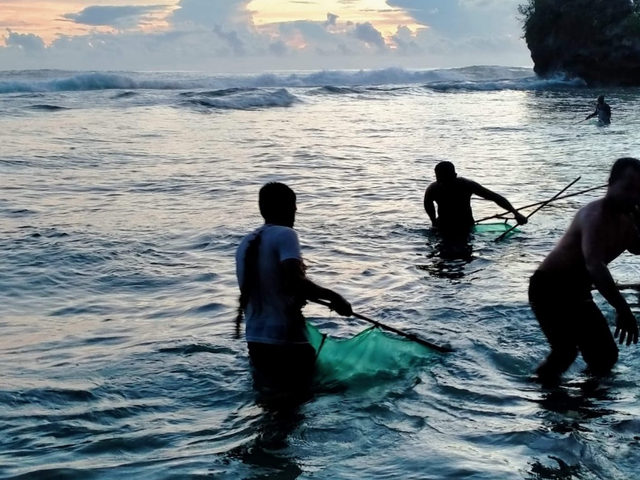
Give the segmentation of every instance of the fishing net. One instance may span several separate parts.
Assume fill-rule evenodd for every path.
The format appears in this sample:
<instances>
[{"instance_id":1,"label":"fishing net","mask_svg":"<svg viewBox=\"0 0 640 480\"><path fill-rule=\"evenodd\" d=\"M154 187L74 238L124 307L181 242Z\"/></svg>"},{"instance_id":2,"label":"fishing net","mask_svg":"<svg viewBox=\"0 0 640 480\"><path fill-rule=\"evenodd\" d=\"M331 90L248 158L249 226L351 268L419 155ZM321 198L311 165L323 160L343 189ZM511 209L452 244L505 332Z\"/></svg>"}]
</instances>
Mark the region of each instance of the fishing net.
<instances>
[{"instance_id":1,"label":"fishing net","mask_svg":"<svg viewBox=\"0 0 640 480\"><path fill-rule=\"evenodd\" d=\"M350 338L337 338L322 334L315 326L307 321L307 330L309 341L317 352L316 371L316 381L322 384L350 383L373 378L387 377L397 377L404 371L425 364L439 356L438 352L420 344L396 335L389 334L376 327L369 328Z\"/></svg>"},{"instance_id":2,"label":"fishing net","mask_svg":"<svg viewBox=\"0 0 640 480\"><path fill-rule=\"evenodd\" d=\"M494 234L493 233L499 234L507 231L514 226L504 222L498 223L481 223L474 226L473 232L481 234L486 233ZM516 228L507 235L509 236L513 234L522 232Z\"/></svg>"}]
</instances>

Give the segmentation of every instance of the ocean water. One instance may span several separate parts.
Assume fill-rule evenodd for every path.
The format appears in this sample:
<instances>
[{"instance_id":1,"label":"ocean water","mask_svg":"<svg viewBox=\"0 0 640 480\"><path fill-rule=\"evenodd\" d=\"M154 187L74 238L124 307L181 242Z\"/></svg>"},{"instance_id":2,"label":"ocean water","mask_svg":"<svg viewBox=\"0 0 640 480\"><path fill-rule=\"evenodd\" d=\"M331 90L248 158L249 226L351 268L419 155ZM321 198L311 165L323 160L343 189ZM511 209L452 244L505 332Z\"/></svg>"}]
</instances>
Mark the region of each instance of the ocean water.
<instances>
[{"instance_id":1,"label":"ocean water","mask_svg":"<svg viewBox=\"0 0 640 480\"><path fill-rule=\"evenodd\" d=\"M516 207L548 199L580 176L567 194L603 184L616 157L638 155L640 89L587 90L580 82L539 80L523 68L473 67L455 70L306 72L215 76L196 73L96 73L37 71L0 73L0 438L0 479L230 478L239 479L635 479L640 458L640 353L635 346L622 348L619 362L609 378L597 382L585 376L581 359L570 369L560 387L547 389L531 381L532 372L548 350L527 302L528 278L557 241L579 207L602 194L602 190L562 200L536 213L518 234L496 244L495 233L476 234L463 258L452 258L432 234L421 202L437 161L452 160L460 173L506 196ZM312 280L341 292L358 312L456 350L392 378L382 377L340 392L320 393L294 411L275 411L262 403L252 389L245 344L235 336L236 286L234 252L242 236L261 224L256 194L263 183L276 180L288 183L298 194L297 227ZM365 322L337 317L319 306L308 306L304 314L324 331L342 338L363 330ZM616 281L637 283L640 260L626 253L610 265ZM611 127L582 121L601 92L614 109ZM501 212L490 202L473 200L476 218ZM596 294L596 299L613 323L613 310ZM624 292L638 314L637 294Z\"/></svg>"}]
</instances>

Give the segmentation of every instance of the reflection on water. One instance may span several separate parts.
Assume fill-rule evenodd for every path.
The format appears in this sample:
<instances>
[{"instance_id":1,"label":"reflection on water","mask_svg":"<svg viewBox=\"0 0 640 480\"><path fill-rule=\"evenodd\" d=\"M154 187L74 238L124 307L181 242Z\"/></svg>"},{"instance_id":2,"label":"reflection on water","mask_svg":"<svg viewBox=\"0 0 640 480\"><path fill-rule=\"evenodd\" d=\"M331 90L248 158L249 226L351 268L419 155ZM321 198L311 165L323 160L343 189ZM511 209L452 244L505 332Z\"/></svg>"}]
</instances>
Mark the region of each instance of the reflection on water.
<instances>
[{"instance_id":1,"label":"reflection on water","mask_svg":"<svg viewBox=\"0 0 640 480\"><path fill-rule=\"evenodd\" d=\"M526 480L572 480L577 478L581 478L581 468L579 464L573 465L569 465L561 459L555 456L550 455L548 458L558 466L550 465L545 465L537 460L531 464L531 469L528 476L527 475Z\"/></svg>"},{"instance_id":2,"label":"reflection on water","mask_svg":"<svg viewBox=\"0 0 640 480\"><path fill-rule=\"evenodd\" d=\"M473 251L473 234L461 236L448 236L444 237L432 231L428 231L426 235L428 252L425 257L430 260L425 264L418 264L417 268L426 272L435 277L453 280L464 278L466 266L474 260Z\"/></svg>"},{"instance_id":3,"label":"reflection on water","mask_svg":"<svg viewBox=\"0 0 640 480\"><path fill-rule=\"evenodd\" d=\"M573 386L559 386L543 388L542 397L538 402L546 411L544 424L551 430L563 433L584 430L580 422L613 414L614 410L601 407L600 402L605 405L610 405L615 399L610 387L602 386L599 380L595 378L588 378Z\"/></svg>"},{"instance_id":4,"label":"reflection on water","mask_svg":"<svg viewBox=\"0 0 640 480\"><path fill-rule=\"evenodd\" d=\"M453 160L461 172L522 206L553 195L579 174L584 188L604 184L613 159L637 152L639 90L610 92L616 122L606 129L581 121L595 96L591 90L427 92L418 85L387 96L378 91L370 101L354 94L308 95L305 86L288 90L302 101L288 108L237 110L208 115L172 106L184 99L174 91L140 91L134 102L151 100L144 108L106 92L48 92L38 103L74 107L55 115L32 109L20 116L2 115L0 167L4 189L0 193L0 302L3 306L0 383L0 478L308 478L365 479L472 478L476 480L637 478L640 382L637 351L624 348L617 369L624 381L608 379L593 392L570 383L563 391L522 384L548 347L527 302L528 278L562 235L579 206L601 194L597 191L541 210L524 229L505 242L493 242L501 232L477 232L463 242L448 242L424 231L423 193L439 160ZM298 231L317 283L341 291L364 314L457 349L435 364L346 393L319 394L295 409L274 410L256 401L249 376L245 342L234 338L238 292L234 256L239 241L261 221L257 203L258 187L272 179L288 183L297 191L301 209ZM336 317L322 324L328 333L345 339L361 331L364 324ZM625 256L613 266L616 280L633 283L640 257ZM473 213L480 219L497 213L493 202L477 202ZM0 98L7 111L21 109L25 101ZM580 375L569 371L565 383ZM315 310L320 321L328 312Z\"/></svg>"},{"instance_id":5,"label":"reflection on water","mask_svg":"<svg viewBox=\"0 0 640 480\"><path fill-rule=\"evenodd\" d=\"M294 449L289 446L290 441L289 437L303 422L304 416L301 412L302 402L286 400L263 399L258 398L257 402L265 412L256 425L256 435L254 439L227 452L224 456L230 460L239 461L250 468L251 474L248 478L254 480L275 478L285 480L298 478L303 472L294 453Z\"/></svg>"},{"instance_id":6,"label":"reflection on water","mask_svg":"<svg viewBox=\"0 0 640 480\"><path fill-rule=\"evenodd\" d=\"M612 391L611 387L602 384L600 379L592 377L583 377L582 381L551 387L542 387L542 397L535 401L543 408L542 415L542 425L547 432L556 438L567 442L558 452L559 455L568 445L570 453L574 448L572 439L583 438L584 443L589 443L589 437L593 432L593 425L592 420L615 415L616 411L606 407L614 405L616 395ZM530 465L527 480L539 480L587 478L582 471L582 466L579 461L571 462L556 455L547 455L545 460L535 459ZM574 452L579 456L579 452Z\"/></svg>"}]
</instances>

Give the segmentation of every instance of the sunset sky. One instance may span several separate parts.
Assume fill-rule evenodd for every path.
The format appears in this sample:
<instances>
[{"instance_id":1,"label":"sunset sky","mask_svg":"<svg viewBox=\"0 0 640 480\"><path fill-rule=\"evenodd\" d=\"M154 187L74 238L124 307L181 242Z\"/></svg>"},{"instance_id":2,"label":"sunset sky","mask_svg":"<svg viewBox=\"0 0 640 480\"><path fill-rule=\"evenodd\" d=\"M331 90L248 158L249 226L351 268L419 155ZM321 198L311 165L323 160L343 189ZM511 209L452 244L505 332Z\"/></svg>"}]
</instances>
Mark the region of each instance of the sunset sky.
<instances>
[{"instance_id":1,"label":"sunset sky","mask_svg":"<svg viewBox=\"0 0 640 480\"><path fill-rule=\"evenodd\" d=\"M224 71L301 68L370 68L396 66L416 68L478 64L529 65L530 61L517 16L517 5L522 0L54 0L0 0L0 69L45 68L114 69L195 69Z\"/></svg>"}]
</instances>

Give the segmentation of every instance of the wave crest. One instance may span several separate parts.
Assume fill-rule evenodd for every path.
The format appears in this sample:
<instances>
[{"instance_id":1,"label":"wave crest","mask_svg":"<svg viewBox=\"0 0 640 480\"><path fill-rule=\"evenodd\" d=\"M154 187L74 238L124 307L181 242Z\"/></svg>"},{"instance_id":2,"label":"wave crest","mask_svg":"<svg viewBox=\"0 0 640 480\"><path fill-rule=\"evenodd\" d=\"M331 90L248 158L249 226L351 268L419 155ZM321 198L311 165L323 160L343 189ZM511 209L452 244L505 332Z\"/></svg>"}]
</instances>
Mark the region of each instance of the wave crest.
<instances>
[{"instance_id":1,"label":"wave crest","mask_svg":"<svg viewBox=\"0 0 640 480\"><path fill-rule=\"evenodd\" d=\"M69 108L55 105L45 104L37 104L29 106L30 109L44 111L56 112L57 111L69 110Z\"/></svg>"},{"instance_id":2,"label":"wave crest","mask_svg":"<svg viewBox=\"0 0 640 480\"><path fill-rule=\"evenodd\" d=\"M260 91L264 89L311 88L311 95L386 94L397 90L422 86L435 91L447 91L533 90L584 87L583 80L567 80L562 78L542 79L535 76L530 68L487 66L474 66L461 68L425 70L408 70L397 68L351 71L346 70L286 73L271 73L252 75L210 75L175 73L90 73L74 74L70 72L20 72L0 75L0 94L40 95L54 92L104 90L124 90L114 98L125 98L135 95L136 90L183 90L179 95L213 108L250 108L256 106L278 106L289 105L295 101L290 93L266 94Z\"/></svg>"},{"instance_id":3,"label":"wave crest","mask_svg":"<svg viewBox=\"0 0 640 480\"><path fill-rule=\"evenodd\" d=\"M0 93L28 93L74 91L104 90L117 89L129 90L148 89L161 89L166 90L188 88L177 81L148 79L137 79L125 75L105 73L86 73L64 78L46 80L30 81L23 80L15 81L0 81Z\"/></svg>"},{"instance_id":4,"label":"wave crest","mask_svg":"<svg viewBox=\"0 0 640 480\"><path fill-rule=\"evenodd\" d=\"M568 80L560 77L547 79L543 79L536 77L521 78L523 79L509 80L479 81L439 82L424 85L425 89L442 92L451 91L489 91L512 90L524 91L545 90L556 90L578 88L583 88L587 86L585 81L581 79L574 79Z\"/></svg>"},{"instance_id":5,"label":"wave crest","mask_svg":"<svg viewBox=\"0 0 640 480\"><path fill-rule=\"evenodd\" d=\"M197 98L190 98L182 103L184 104L207 109L247 110L251 109L273 107L288 107L300 101L297 97L289 92L285 89L279 89L274 91L245 94L230 95L225 97L215 98L207 98L205 91L205 96Z\"/></svg>"}]
</instances>

